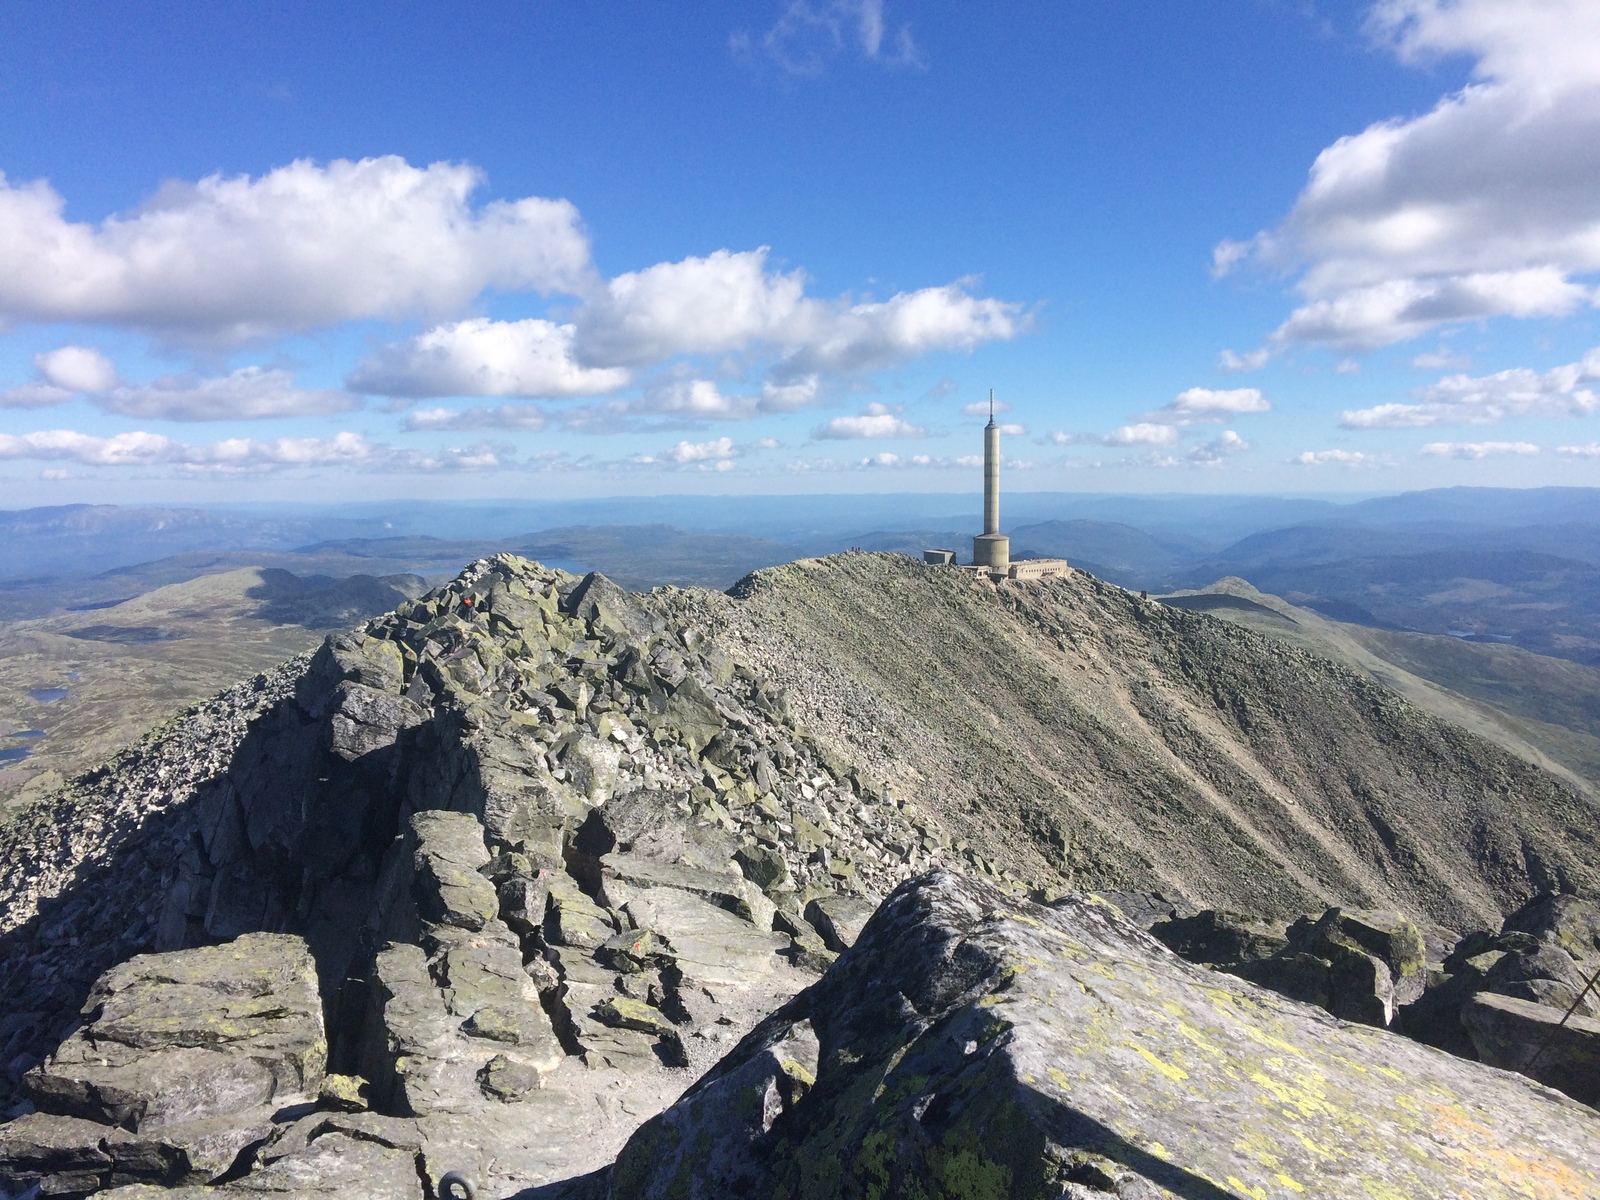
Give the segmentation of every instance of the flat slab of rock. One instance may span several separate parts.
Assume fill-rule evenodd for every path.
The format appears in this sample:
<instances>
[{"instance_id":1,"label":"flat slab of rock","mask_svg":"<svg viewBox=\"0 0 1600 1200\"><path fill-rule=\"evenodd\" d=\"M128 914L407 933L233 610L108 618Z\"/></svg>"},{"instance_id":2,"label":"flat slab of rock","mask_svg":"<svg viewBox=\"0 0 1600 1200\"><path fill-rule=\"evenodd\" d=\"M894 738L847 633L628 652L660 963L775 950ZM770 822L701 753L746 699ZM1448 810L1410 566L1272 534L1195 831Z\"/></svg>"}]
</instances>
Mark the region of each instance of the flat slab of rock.
<instances>
[{"instance_id":1,"label":"flat slab of rock","mask_svg":"<svg viewBox=\"0 0 1600 1200\"><path fill-rule=\"evenodd\" d=\"M790 945L788 936L757 929L749 922L693 894L669 886L636 890L627 901L626 910L636 927L653 931L665 944L675 964L686 978L702 983L732 985L755 983L788 966L776 954Z\"/></svg>"},{"instance_id":2,"label":"flat slab of rock","mask_svg":"<svg viewBox=\"0 0 1600 1200\"><path fill-rule=\"evenodd\" d=\"M95 985L85 1005L86 1023L25 1079L29 1097L43 1111L80 1117L137 1131L255 1109L288 1096L314 1094L324 1072L327 1049L315 965L303 939L286 935L249 933L223 945L135 957L105 973Z\"/></svg>"},{"instance_id":3,"label":"flat slab of rock","mask_svg":"<svg viewBox=\"0 0 1600 1200\"><path fill-rule=\"evenodd\" d=\"M601 859L604 876L604 898L610 907L619 908L639 888L671 887L700 897L745 919L761 930L771 930L774 906L758 887L737 873L709 871L640 854L615 854Z\"/></svg>"},{"instance_id":4,"label":"flat slab of rock","mask_svg":"<svg viewBox=\"0 0 1600 1200\"><path fill-rule=\"evenodd\" d=\"M615 1164L611 1197L926 1196L1300 1197L1367 1200L1374 1196L1581 1197L1600 1195L1600 1113L1519 1076L1460 1060L1380 1029L1343 1023L1325 1012L1184 962L1103 904L1073 900L1044 908L976 880L938 871L898 888L824 979L766 1021L669 1110L643 1125ZM819 1045L815 1083L810 1087L780 1050L808 1021Z\"/></svg>"}]
</instances>

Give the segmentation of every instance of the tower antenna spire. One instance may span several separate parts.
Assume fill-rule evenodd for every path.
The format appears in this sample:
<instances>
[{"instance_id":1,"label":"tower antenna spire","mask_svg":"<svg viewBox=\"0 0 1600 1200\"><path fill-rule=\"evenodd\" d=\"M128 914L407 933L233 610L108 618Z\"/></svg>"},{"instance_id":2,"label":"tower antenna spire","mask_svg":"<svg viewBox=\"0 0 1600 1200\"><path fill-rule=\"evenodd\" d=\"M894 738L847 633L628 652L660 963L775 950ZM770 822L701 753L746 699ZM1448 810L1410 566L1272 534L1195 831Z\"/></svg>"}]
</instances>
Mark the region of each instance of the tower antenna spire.
<instances>
[{"instance_id":1,"label":"tower antenna spire","mask_svg":"<svg viewBox=\"0 0 1600 1200\"><path fill-rule=\"evenodd\" d=\"M990 389L989 404L989 413L990 421L992 422L994 414L994 403L993 388Z\"/></svg>"}]
</instances>

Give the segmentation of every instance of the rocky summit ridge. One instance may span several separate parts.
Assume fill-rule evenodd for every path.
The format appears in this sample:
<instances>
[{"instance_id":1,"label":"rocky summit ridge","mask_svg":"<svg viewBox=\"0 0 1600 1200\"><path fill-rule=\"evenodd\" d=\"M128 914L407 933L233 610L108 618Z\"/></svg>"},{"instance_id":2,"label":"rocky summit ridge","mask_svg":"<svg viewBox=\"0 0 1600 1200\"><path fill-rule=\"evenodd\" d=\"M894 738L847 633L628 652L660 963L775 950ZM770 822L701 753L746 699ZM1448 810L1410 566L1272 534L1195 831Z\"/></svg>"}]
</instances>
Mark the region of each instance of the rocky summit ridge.
<instances>
[{"instance_id":1,"label":"rocky summit ridge","mask_svg":"<svg viewBox=\"0 0 1600 1200\"><path fill-rule=\"evenodd\" d=\"M744 1036L788 1046L760 1094L763 1119L724 1135L768 1147L775 1122L816 1083L840 1120L866 1084L840 1081L816 1004L845 978L940 969L877 940L831 970L891 891L937 926L932 887L1035 930L1028 902L1109 888L1125 913L1171 924L1204 907L1279 919L1340 904L1407 914L1418 963L1360 941L1349 918L1300 940L1258 938L1217 988L1250 997L1250 980L1320 1006L1295 1020L1334 1021L1332 993L1298 995L1280 963L1368 981L1343 1015L1380 1028L1418 998L1445 946L1547 892L1594 894L1600 815L1565 783L1330 663L1219 622L1147 602L1085 576L996 585L894 556L854 553L757 572L727 594L661 588L641 596L509 556L479 561L446 585L186 713L0 829L0 1065L0 1189L75 1196L112 1188L436 1197L447 1171L464 1171L485 1194L655 1194L637 1148L642 1121L703 1121L683 1106L749 1061L750 1045L706 1075ZM1131 953L1148 979L1200 979L1165 948L1123 922L1083 953ZM1129 1166L1012 1167L1052 1196L1108 1178L1126 1195L1215 1194L1116 1182ZM1515 1102L1533 1130L1592 1129L1529 1083ZM1522 995L1495 982L1438 1005L1448 1023ZM978 943L878 915L912 944ZM1452 1057L1446 1073L1468 1089L1490 1069ZM1350 1092L1356 1106L1399 1102L1378 1084ZM1592 1182L1592 1163L1567 1157L1562 1168Z\"/></svg>"}]
</instances>

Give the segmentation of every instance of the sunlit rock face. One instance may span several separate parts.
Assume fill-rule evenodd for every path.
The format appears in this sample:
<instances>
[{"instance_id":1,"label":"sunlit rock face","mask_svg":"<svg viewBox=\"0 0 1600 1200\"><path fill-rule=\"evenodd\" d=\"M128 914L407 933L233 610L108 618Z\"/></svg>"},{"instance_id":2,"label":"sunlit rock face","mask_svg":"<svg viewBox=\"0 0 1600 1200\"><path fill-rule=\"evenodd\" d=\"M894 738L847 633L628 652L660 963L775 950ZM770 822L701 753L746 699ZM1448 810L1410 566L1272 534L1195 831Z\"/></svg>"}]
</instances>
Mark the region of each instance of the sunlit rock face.
<instances>
[{"instance_id":1,"label":"sunlit rock face","mask_svg":"<svg viewBox=\"0 0 1600 1200\"><path fill-rule=\"evenodd\" d=\"M1213 1197L1592 1196L1600 1186L1600 1114L1526 1079L1472 1063L1181 961L1105 904L1076 896L1049 907L1018 900L982 880L939 872L911 881L888 899L823 981L768 1020L678 1103L642 1127L619 1158L612 1180L612 1200L640 1197L1040 1196Z\"/></svg>"}]
</instances>

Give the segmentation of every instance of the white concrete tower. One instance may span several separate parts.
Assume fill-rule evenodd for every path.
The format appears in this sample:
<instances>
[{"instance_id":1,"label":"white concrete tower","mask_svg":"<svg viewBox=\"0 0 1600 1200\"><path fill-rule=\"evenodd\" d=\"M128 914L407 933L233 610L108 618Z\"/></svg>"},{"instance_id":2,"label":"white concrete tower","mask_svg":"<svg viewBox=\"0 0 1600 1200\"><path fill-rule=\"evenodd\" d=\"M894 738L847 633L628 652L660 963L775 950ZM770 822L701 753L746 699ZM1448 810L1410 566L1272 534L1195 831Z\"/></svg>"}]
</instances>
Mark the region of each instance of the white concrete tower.
<instances>
[{"instance_id":1,"label":"white concrete tower","mask_svg":"<svg viewBox=\"0 0 1600 1200\"><path fill-rule=\"evenodd\" d=\"M993 393L991 388L989 421L984 430L984 532L974 538L973 557L974 566L987 567L993 574L1005 574L1009 567L1009 538L1000 533L999 501L1000 449L1000 430L994 419Z\"/></svg>"}]
</instances>

